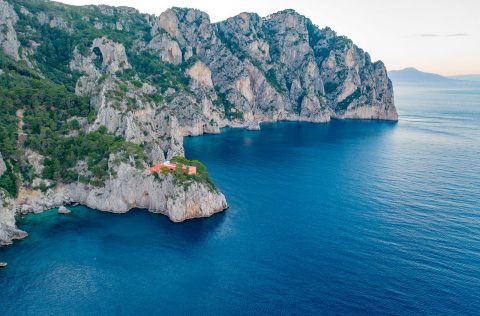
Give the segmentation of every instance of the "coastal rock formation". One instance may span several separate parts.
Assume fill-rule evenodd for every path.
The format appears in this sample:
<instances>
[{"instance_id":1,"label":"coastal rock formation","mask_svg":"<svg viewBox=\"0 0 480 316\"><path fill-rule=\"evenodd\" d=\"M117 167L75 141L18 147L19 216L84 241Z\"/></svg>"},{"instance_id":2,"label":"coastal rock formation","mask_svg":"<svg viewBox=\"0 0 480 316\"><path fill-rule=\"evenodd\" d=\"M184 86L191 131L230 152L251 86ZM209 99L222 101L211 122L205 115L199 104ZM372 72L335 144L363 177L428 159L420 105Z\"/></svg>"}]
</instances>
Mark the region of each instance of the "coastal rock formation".
<instances>
[{"instance_id":1,"label":"coastal rock formation","mask_svg":"<svg viewBox=\"0 0 480 316\"><path fill-rule=\"evenodd\" d=\"M179 222L189 219L209 216L215 213L225 210L228 206L224 195L217 190L204 183L195 182L180 186L175 183L175 177L171 174L166 174L156 177L151 174L142 174L135 168L127 164L122 164L117 168L118 176L114 179L108 180L103 187L99 188L79 183L58 186L54 189L41 193L35 190L22 190L15 202L17 212L24 214L41 212L46 209L50 209L72 203L79 203L94 209L116 213L124 213L134 208L145 208L151 212L167 215L173 222Z\"/></svg>"},{"instance_id":2,"label":"coastal rock formation","mask_svg":"<svg viewBox=\"0 0 480 316\"><path fill-rule=\"evenodd\" d=\"M70 214L72 212L64 206L63 205L58 208L58 213L64 215Z\"/></svg>"},{"instance_id":3,"label":"coastal rock formation","mask_svg":"<svg viewBox=\"0 0 480 316\"><path fill-rule=\"evenodd\" d=\"M21 239L27 236L27 233L18 229L17 228L15 222L15 209L12 209L11 201L6 197L4 192L0 190L0 246L8 245L12 243L12 241L17 239Z\"/></svg>"},{"instance_id":4,"label":"coastal rock formation","mask_svg":"<svg viewBox=\"0 0 480 316\"><path fill-rule=\"evenodd\" d=\"M172 7L158 16L143 14L134 9L125 7L93 6L76 7L48 1L39 6L28 0L0 0L0 60L5 69L0 69L0 75L9 80L0 80L0 87L10 91L12 81L21 80L21 92L31 94L7 100L12 106L11 113L23 113L4 120L10 124L6 130L11 132L8 146L2 149L7 165L0 158L0 172L5 172L7 166L21 166L11 173L18 190L0 190L0 241L7 243L23 234L15 228L14 213L34 213L71 203L80 203L99 210L122 213L136 207L167 215L174 222L191 218L208 216L227 207L225 197L207 181L179 181L174 175L162 174L157 177L143 173L147 166L184 154L183 137L217 132L228 126L259 130L261 122L290 121L328 122L332 119L364 119L397 120L392 86L382 61L373 62L367 53L329 28L320 28L294 10L285 10L262 18L254 13L241 13L224 21L212 24L207 13L194 9ZM90 144L91 155L78 149ZM99 148L104 149L102 158L94 154ZM34 100L28 107L23 103ZM18 144L14 151L11 144Z\"/></svg>"},{"instance_id":5,"label":"coastal rock formation","mask_svg":"<svg viewBox=\"0 0 480 316\"><path fill-rule=\"evenodd\" d=\"M13 240L25 238L27 235L27 233L16 228L15 221L15 214L11 199L7 195L0 187L0 246L11 244ZM4 174L7 169L1 153L0 154L0 177Z\"/></svg>"}]
</instances>

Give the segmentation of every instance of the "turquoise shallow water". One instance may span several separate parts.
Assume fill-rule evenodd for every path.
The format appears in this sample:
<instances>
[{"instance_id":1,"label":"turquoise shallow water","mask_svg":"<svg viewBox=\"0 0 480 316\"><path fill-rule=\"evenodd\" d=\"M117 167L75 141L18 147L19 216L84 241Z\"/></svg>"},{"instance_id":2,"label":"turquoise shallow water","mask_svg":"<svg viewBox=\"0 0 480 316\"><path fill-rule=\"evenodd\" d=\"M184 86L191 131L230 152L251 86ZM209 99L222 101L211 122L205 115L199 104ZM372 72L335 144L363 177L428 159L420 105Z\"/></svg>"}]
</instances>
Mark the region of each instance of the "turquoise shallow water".
<instances>
[{"instance_id":1,"label":"turquoise shallow water","mask_svg":"<svg viewBox=\"0 0 480 316\"><path fill-rule=\"evenodd\" d=\"M334 121L329 124L285 123L263 125L261 132L229 129L220 134L185 139L187 158L202 160L231 205L230 210L207 219L172 225L165 217L138 210L118 216L77 206L69 216L59 216L53 211L19 221L19 226L29 231L30 237L10 247L0 249L0 260L9 261L9 268L0 271L0 315L85 314L366 314L477 314L480 309L480 88L475 86L446 88L397 86L395 92L400 118L399 123L359 121Z\"/></svg>"}]
</instances>

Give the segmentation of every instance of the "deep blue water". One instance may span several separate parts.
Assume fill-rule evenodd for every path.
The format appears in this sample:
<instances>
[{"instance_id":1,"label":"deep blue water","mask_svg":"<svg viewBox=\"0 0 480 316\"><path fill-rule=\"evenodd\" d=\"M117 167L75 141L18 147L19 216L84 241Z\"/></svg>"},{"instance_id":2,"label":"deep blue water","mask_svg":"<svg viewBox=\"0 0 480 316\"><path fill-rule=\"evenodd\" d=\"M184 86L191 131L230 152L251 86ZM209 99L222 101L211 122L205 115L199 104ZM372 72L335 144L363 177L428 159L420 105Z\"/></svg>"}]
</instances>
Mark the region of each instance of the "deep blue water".
<instances>
[{"instance_id":1,"label":"deep blue water","mask_svg":"<svg viewBox=\"0 0 480 316\"><path fill-rule=\"evenodd\" d=\"M18 225L30 233L28 238L10 247L0 249L0 261L9 261L9 268L0 271L0 315L137 314L393 314L478 314L480 310L480 87L441 88L398 86L395 91L400 119L398 123L360 121L334 121L329 124L285 123L263 125L261 132L229 129L222 134L185 139L187 157L202 160L207 166L215 182L225 194L231 207L228 211L206 219L172 225L165 217L139 210L123 215L103 213L77 206L69 216L58 216L55 210L21 220Z\"/></svg>"}]
</instances>

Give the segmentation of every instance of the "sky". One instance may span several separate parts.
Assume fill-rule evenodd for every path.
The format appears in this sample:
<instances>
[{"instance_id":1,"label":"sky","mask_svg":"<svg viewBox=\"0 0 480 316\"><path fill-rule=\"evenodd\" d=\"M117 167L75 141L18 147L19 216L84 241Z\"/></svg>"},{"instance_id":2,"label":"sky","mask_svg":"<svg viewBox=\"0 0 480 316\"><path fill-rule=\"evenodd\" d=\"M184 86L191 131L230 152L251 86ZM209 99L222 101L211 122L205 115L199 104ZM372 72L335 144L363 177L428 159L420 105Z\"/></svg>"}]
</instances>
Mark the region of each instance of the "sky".
<instances>
[{"instance_id":1,"label":"sky","mask_svg":"<svg viewBox=\"0 0 480 316\"><path fill-rule=\"evenodd\" d=\"M163 0L159 1L139 0L59 0L62 2L75 5L96 4L104 4L116 6L128 6L136 8L142 13L159 14L172 6L196 8L208 13L212 22L220 21L242 12L257 12L261 17L285 9L293 9L309 18L320 27L329 26L339 34L348 36L360 47L369 52L373 60L382 60L390 70L412 67L425 71L446 75L469 74L480 74L480 0L334 0L278 0L272 1L250 0Z\"/></svg>"}]
</instances>

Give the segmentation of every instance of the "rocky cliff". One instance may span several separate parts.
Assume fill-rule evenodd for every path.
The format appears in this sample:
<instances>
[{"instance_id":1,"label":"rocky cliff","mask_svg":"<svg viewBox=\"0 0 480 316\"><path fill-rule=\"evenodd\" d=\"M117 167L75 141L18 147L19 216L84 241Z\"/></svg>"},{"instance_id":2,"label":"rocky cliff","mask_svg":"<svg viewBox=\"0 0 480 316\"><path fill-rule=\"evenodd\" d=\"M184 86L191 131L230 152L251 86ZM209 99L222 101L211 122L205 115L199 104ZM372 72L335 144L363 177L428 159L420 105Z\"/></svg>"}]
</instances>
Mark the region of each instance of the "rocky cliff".
<instances>
[{"instance_id":1,"label":"rocky cliff","mask_svg":"<svg viewBox=\"0 0 480 316\"><path fill-rule=\"evenodd\" d=\"M12 240L24 238L28 234L16 228L15 221L15 213L12 211L13 207L11 199L7 195L1 188L0 191L0 246L11 244ZM7 169L1 153L0 154L0 178L3 176Z\"/></svg>"},{"instance_id":2,"label":"rocky cliff","mask_svg":"<svg viewBox=\"0 0 480 316\"><path fill-rule=\"evenodd\" d=\"M184 185L178 185L172 174L161 175L157 177L139 173L138 170L127 164L121 164L116 170L118 174L114 179L109 180L101 187L92 187L82 183L74 183L58 185L54 190L49 190L44 193L23 188L20 192L15 202L18 208L18 212L23 214L34 213L72 203L79 203L98 210L116 213L124 213L133 208L147 208L150 212L163 214L169 217L173 222L179 222L189 219L209 216L227 208L225 197L214 188L200 183L194 182Z\"/></svg>"},{"instance_id":3,"label":"rocky cliff","mask_svg":"<svg viewBox=\"0 0 480 316\"><path fill-rule=\"evenodd\" d=\"M73 7L53 2L33 0L0 0L0 79L7 98L8 111L3 114L5 129L0 131L6 137L0 148L10 169L2 193L3 204L0 222L14 229L14 214L40 211L67 203L81 203L96 209L114 212L125 212L134 207L146 208L153 212L165 214L175 221L210 215L227 207L225 197L211 186L207 176L194 178L168 174L157 176L142 174L148 165L183 154L183 137L218 132L225 126L259 129L260 122L284 120L327 122L332 119L368 119L397 120L392 85L382 62L372 62L370 56L347 39L328 28L319 28L308 19L292 10L285 10L263 18L253 13L243 13L218 23L211 23L207 14L196 9L172 8L157 16L140 13L133 8L100 6ZM0 237L5 242L12 238L8 234Z\"/></svg>"}]
</instances>

